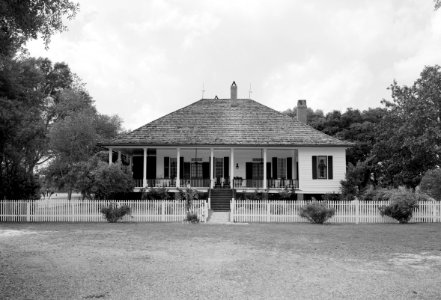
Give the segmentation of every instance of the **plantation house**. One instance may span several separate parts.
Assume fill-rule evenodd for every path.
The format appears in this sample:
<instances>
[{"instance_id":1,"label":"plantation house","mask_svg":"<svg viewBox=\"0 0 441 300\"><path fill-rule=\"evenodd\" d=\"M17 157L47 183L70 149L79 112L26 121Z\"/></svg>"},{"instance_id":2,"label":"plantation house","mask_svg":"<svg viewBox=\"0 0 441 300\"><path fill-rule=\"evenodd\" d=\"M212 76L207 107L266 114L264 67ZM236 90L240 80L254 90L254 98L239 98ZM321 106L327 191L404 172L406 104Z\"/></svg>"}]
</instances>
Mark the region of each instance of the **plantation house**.
<instances>
[{"instance_id":1,"label":"plantation house","mask_svg":"<svg viewBox=\"0 0 441 300\"><path fill-rule=\"evenodd\" d=\"M109 163L121 162L123 155L129 163L138 188L144 187L155 188L163 187L173 189L190 186L202 191L221 189L234 189L238 191L259 191L278 192L286 188L295 191L300 199L309 194L339 193L340 182L345 176L346 165L345 150L350 144L327 135L306 125L306 100L298 100L298 116L297 120L250 99L237 99L237 85L233 81L230 99L202 99L151 122L131 132L120 136L103 146L109 149Z\"/></svg>"}]
</instances>

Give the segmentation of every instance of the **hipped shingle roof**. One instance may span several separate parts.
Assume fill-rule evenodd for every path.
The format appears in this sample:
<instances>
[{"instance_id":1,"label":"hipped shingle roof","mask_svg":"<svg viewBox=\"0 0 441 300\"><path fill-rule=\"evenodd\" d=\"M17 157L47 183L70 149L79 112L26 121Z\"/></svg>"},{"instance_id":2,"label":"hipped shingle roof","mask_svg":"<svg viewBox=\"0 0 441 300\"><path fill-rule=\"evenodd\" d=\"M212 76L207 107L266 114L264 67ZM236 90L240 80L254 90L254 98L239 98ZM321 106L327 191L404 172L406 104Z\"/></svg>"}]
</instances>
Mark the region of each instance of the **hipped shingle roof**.
<instances>
[{"instance_id":1,"label":"hipped shingle roof","mask_svg":"<svg viewBox=\"0 0 441 300\"><path fill-rule=\"evenodd\" d=\"M320 146L338 146L343 147L350 146L351 143L341 141L325 134L288 116L250 99L202 99L162 117L128 133L119 136L103 146L184 146L188 145L203 146Z\"/></svg>"}]
</instances>

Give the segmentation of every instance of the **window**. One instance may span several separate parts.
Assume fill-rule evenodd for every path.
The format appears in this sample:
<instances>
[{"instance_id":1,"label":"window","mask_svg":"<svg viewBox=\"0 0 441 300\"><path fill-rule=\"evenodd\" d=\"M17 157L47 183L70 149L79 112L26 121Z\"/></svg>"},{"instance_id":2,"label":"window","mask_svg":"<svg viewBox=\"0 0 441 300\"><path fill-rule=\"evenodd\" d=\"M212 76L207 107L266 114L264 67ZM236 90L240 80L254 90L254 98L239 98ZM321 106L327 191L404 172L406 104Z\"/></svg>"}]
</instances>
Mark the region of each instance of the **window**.
<instances>
[{"instance_id":1,"label":"window","mask_svg":"<svg viewBox=\"0 0 441 300\"><path fill-rule=\"evenodd\" d=\"M263 179L263 163L252 163L252 179L256 179L260 180Z\"/></svg>"},{"instance_id":2,"label":"window","mask_svg":"<svg viewBox=\"0 0 441 300\"><path fill-rule=\"evenodd\" d=\"M170 178L177 178L177 158L175 158L171 157L170 160Z\"/></svg>"},{"instance_id":3,"label":"window","mask_svg":"<svg viewBox=\"0 0 441 300\"><path fill-rule=\"evenodd\" d=\"M318 156L317 159L317 178L320 179L326 179L327 177L327 157L325 156Z\"/></svg>"},{"instance_id":4,"label":"window","mask_svg":"<svg viewBox=\"0 0 441 300\"><path fill-rule=\"evenodd\" d=\"M333 179L333 157L331 156L312 156L312 171L313 179Z\"/></svg>"},{"instance_id":5,"label":"window","mask_svg":"<svg viewBox=\"0 0 441 300\"><path fill-rule=\"evenodd\" d=\"M213 176L219 178L223 177L224 164L223 163L223 158L214 158L215 160L215 176Z\"/></svg>"},{"instance_id":6,"label":"window","mask_svg":"<svg viewBox=\"0 0 441 300\"><path fill-rule=\"evenodd\" d=\"M191 163L190 174L190 178L202 178L203 173L202 172L202 163Z\"/></svg>"},{"instance_id":7,"label":"window","mask_svg":"<svg viewBox=\"0 0 441 300\"><path fill-rule=\"evenodd\" d=\"M277 161L277 178L286 178L287 176L287 159L285 158L278 158Z\"/></svg>"}]
</instances>

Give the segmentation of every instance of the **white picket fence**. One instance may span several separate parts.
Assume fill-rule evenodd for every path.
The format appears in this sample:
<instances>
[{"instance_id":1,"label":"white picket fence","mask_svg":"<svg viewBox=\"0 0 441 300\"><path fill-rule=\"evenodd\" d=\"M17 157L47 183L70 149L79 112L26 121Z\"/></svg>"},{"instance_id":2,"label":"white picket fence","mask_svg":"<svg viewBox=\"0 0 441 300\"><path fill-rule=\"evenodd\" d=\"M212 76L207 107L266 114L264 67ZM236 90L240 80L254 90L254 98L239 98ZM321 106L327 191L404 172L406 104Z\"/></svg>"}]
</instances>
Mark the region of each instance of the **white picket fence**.
<instances>
[{"instance_id":1,"label":"white picket fence","mask_svg":"<svg viewBox=\"0 0 441 300\"><path fill-rule=\"evenodd\" d=\"M312 202L310 201L299 201L245 200L233 200L230 204L231 213L230 216L230 222L246 222L308 222L308 220L299 216L300 208ZM397 221L387 216L381 217L378 207L386 205L390 203L387 201L363 201L355 200L353 201L318 201L335 210L335 215L327 222L334 223L397 223ZM412 219L409 221L412 223L422 223L441 222L441 202L433 201L419 201L419 208L414 210Z\"/></svg>"},{"instance_id":2,"label":"white picket fence","mask_svg":"<svg viewBox=\"0 0 441 300\"><path fill-rule=\"evenodd\" d=\"M179 200L100 200L78 200L56 199L47 199L45 200L8 200L0 201L0 222L106 222L106 220L100 211L101 208L107 206L112 203L119 205L128 205L131 210L131 214L123 217L122 221L137 222L182 222L186 216L186 208L185 201ZM201 222L206 222L208 215L208 206L206 200L194 200L192 205L191 210L197 214Z\"/></svg>"}]
</instances>

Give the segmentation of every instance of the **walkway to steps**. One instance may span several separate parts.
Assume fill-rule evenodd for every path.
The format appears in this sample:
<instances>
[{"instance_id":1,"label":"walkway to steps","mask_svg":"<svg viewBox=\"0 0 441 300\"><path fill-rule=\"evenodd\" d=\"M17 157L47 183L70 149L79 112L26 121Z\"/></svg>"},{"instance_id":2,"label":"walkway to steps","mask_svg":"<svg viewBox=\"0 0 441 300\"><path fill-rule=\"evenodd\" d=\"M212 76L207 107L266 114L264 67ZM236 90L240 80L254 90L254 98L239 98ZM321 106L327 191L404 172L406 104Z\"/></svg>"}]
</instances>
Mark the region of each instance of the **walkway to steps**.
<instances>
[{"instance_id":1,"label":"walkway to steps","mask_svg":"<svg viewBox=\"0 0 441 300\"><path fill-rule=\"evenodd\" d=\"M211 190L211 208L212 210L217 212L221 211L226 212L230 211L230 202L232 198L234 192L230 189L216 189L216 188Z\"/></svg>"},{"instance_id":2,"label":"walkway to steps","mask_svg":"<svg viewBox=\"0 0 441 300\"><path fill-rule=\"evenodd\" d=\"M226 224L230 223L230 212L224 212L214 211L210 211L209 213L209 217L207 223L216 224Z\"/></svg>"}]
</instances>

